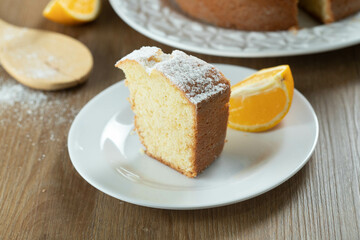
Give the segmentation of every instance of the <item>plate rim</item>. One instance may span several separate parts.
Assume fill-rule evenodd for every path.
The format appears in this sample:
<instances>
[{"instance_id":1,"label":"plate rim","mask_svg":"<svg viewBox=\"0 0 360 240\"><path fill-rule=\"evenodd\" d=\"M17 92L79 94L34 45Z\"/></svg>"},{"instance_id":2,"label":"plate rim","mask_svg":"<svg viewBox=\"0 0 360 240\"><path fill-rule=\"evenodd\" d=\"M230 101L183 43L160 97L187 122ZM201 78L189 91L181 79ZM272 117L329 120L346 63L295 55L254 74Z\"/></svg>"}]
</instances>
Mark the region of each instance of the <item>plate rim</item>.
<instances>
[{"instance_id":1,"label":"plate rim","mask_svg":"<svg viewBox=\"0 0 360 240\"><path fill-rule=\"evenodd\" d=\"M117 15L128 25L139 33L144 35L163 44L173 47L178 48L196 53L204 54L214 56L237 58L239 57L250 58L261 58L280 57L297 56L313 54L327 52L336 50L348 47L353 46L360 43L360 34L358 38L343 42L333 42L329 45L324 44L319 46L315 49L314 48L304 49L293 49L290 51L281 52L277 51L266 51L266 55L260 51L256 52L246 51L224 51L206 48L199 46L195 46L187 45L177 41L163 37L154 33L133 21L123 12L117 7L115 1L124 1L122 0L109 0L111 6ZM252 33L256 31L248 31ZM277 31L273 31L272 33L276 33ZM279 32L285 32L283 31L278 31ZM337 22L338 24L341 20Z\"/></svg>"},{"instance_id":2,"label":"plate rim","mask_svg":"<svg viewBox=\"0 0 360 240\"><path fill-rule=\"evenodd\" d=\"M130 198L123 194L121 194L121 199L110 191L101 187L98 183L91 180L79 167L74 159L75 157L72 149L74 138L75 127L80 120L83 114L86 114L87 109L91 107L92 103L96 101L104 95L121 85L125 85L123 80L122 80L106 88L96 95L85 104L75 118L70 127L67 140L67 147L71 163L79 175L89 184L98 190L116 199L140 206L148 207L157 209L180 210L188 210L205 209L225 206L245 201L263 194L270 191L279 186L288 180L301 170L309 160L314 152L319 138L319 122L316 113L308 100L296 89L294 89L294 95L296 94L306 105L314 119L315 127L315 136L310 150L304 160L285 177L271 186L267 187L245 197L228 201L223 201L219 203L205 205L196 203L191 204L191 206L187 205L171 204L156 204L136 198ZM229 67L237 67L249 70L256 71L256 70L236 65L217 63L212 64L216 66L223 65Z\"/></svg>"}]
</instances>

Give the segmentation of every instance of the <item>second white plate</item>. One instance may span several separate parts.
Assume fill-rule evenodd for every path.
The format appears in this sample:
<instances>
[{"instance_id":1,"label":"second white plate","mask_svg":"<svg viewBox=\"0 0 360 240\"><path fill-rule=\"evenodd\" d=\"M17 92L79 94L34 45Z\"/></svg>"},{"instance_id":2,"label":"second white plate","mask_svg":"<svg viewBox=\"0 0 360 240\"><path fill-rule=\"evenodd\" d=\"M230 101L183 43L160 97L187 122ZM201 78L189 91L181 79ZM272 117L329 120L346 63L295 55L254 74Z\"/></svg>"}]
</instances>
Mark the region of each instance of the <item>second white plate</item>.
<instances>
[{"instance_id":1,"label":"second white plate","mask_svg":"<svg viewBox=\"0 0 360 240\"><path fill-rule=\"evenodd\" d=\"M206 54L231 57L264 57L285 56L307 54L333 50L353 45L360 43L360 12L336 23L324 25L320 25L306 14L301 11L299 13L299 19L301 30L296 32L292 31L263 32L241 31L217 27L200 22L185 16L178 8L173 0L110 0L111 5L117 14L128 24L134 29L148 37L168 45L186 50Z\"/></svg>"},{"instance_id":2,"label":"second white plate","mask_svg":"<svg viewBox=\"0 0 360 240\"><path fill-rule=\"evenodd\" d=\"M247 133L228 129L225 147L220 157L195 179L187 178L174 170L147 156L141 151L142 147L137 135L133 133L133 114L127 99L129 93L123 81L108 88L94 98L83 108L75 119L70 130L68 140L68 149L72 163L81 176L93 186L111 196L134 204L156 208L171 209L195 209L221 206L245 200L263 193L277 186L288 179L301 169L311 156L318 138L318 123L317 118L310 104L296 89L290 111L280 124L270 131L259 133ZM254 70L230 65L215 64L234 84L254 72Z\"/></svg>"}]
</instances>

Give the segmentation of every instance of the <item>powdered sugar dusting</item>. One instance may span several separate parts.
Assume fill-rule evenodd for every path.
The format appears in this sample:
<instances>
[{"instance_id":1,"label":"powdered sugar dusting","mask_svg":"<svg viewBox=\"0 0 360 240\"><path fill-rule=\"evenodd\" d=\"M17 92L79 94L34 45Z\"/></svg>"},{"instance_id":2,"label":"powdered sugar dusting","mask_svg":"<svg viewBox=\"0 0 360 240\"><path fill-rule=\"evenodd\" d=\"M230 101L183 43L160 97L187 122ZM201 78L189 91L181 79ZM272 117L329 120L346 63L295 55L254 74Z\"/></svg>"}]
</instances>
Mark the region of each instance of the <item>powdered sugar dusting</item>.
<instances>
[{"instance_id":1,"label":"powdered sugar dusting","mask_svg":"<svg viewBox=\"0 0 360 240\"><path fill-rule=\"evenodd\" d=\"M40 92L35 92L26 96L24 94L26 90L27 89L23 86L19 84L15 84L10 81L4 81L4 79L0 79L0 104L4 106L9 105L7 106L12 106L16 103L24 104L28 104L34 108L38 107L41 103L47 100L47 96L44 93ZM4 108L1 109L4 110Z\"/></svg>"},{"instance_id":2,"label":"powdered sugar dusting","mask_svg":"<svg viewBox=\"0 0 360 240\"><path fill-rule=\"evenodd\" d=\"M27 28L16 29L16 30L11 27L4 27L0 35L0 41L10 41L16 38L22 37L28 30Z\"/></svg>"},{"instance_id":3,"label":"powdered sugar dusting","mask_svg":"<svg viewBox=\"0 0 360 240\"><path fill-rule=\"evenodd\" d=\"M60 77L65 74L59 70L59 66L61 66L61 58L57 58L49 53L49 52L43 49L36 52L30 47L24 47L20 49L17 49L9 51L10 56L15 60L23 61L22 68L17 70L17 72L24 76L28 78L35 79L45 79L49 81L56 79Z\"/></svg>"},{"instance_id":4,"label":"powdered sugar dusting","mask_svg":"<svg viewBox=\"0 0 360 240\"><path fill-rule=\"evenodd\" d=\"M16 129L23 133L24 137L21 141L29 142L31 146L36 146L39 144L45 144L51 142L59 142L59 145L67 132L66 128L68 128L79 110L69 100L67 92L46 92L35 90L33 90L22 85L10 77L1 77L2 76L7 76L4 70L0 67L0 130L6 130L10 125L13 132ZM40 125L43 130L39 140L39 135L33 136L26 132L35 126L37 127ZM61 135L58 134L60 130Z\"/></svg>"},{"instance_id":5,"label":"powdered sugar dusting","mask_svg":"<svg viewBox=\"0 0 360 240\"><path fill-rule=\"evenodd\" d=\"M167 61L164 61L158 64L155 68L164 73L166 77L167 77L184 92L187 97L192 103L197 104L220 92L224 91L230 86L222 81L222 77L219 71L211 65L195 57L188 55L181 51L176 50L171 54L172 58Z\"/></svg>"},{"instance_id":6,"label":"powdered sugar dusting","mask_svg":"<svg viewBox=\"0 0 360 240\"><path fill-rule=\"evenodd\" d=\"M177 50L173 51L172 54L164 54L158 47L143 47L139 50L136 50L131 53L120 60L118 63L124 60L134 60L142 64L149 74L155 69L161 72L175 84L179 88L184 91L186 96L192 103L196 105L214 95L224 91L230 87L229 82L223 80L221 73L213 66L193 56L188 55L181 51Z\"/></svg>"},{"instance_id":7,"label":"powdered sugar dusting","mask_svg":"<svg viewBox=\"0 0 360 240\"><path fill-rule=\"evenodd\" d=\"M157 55L157 53L161 53L161 49L154 47L145 46L138 50L135 50L121 59L119 62L125 60L135 60L143 64L143 63L147 63L149 59L153 56Z\"/></svg>"},{"instance_id":8,"label":"powdered sugar dusting","mask_svg":"<svg viewBox=\"0 0 360 240\"><path fill-rule=\"evenodd\" d=\"M162 50L156 47L151 47L147 46L137 50L135 50L131 53L124 57L116 63L116 65L120 62L124 60L134 60L138 62L143 65L148 73L150 74L154 66L159 62L165 60L166 57L167 59L167 54L163 54Z\"/></svg>"},{"instance_id":9,"label":"powdered sugar dusting","mask_svg":"<svg viewBox=\"0 0 360 240\"><path fill-rule=\"evenodd\" d=\"M56 77L59 73L59 72L49 67L44 67L42 68L25 68L23 72L25 75L31 78L36 79L46 79L50 80L52 78Z\"/></svg>"}]
</instances>

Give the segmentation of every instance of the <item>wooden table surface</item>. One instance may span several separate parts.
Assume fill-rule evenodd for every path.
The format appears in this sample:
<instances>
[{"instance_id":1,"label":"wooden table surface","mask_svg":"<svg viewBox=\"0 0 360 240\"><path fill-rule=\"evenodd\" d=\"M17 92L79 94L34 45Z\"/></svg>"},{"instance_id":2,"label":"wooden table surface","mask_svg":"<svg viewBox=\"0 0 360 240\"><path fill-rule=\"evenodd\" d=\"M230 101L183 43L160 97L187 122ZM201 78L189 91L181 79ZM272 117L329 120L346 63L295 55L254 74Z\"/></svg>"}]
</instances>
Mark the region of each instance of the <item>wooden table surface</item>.
<instances>
[{"instance_id":1,"label":"wooden table surface","mask_svg":"<svg viewBox=\"0 0 360 240\"><path fill-rule=\"evenodd\" d=\"M166 53L174 49L141 35L129 27L114 13L106 0L101 13L95 22L81 26L71 27L53 23L43 18L41 13L48 0L0 0L0 18L13 24L59 32L74 37L86 44L94 54L94 69L87 84L68 90L53 92L36 91L23 87L14 80L0 67L0 239L360 239L360 74L360 45L326 53L305 56L251 59L216 57L191 53L207 61L238 65L258 69L287 63L292 67L296 88L310 101L319 119L320 129L319 141L309 162L292 178L278 187L258 197L232 205L204 210L183 211L161 210L138 206L115 199L93 188L77 173L71 163L67 149L67 135L74 117L89 100L104 89L124 78L123 72L114 68L115 60L144 45L160 46Z\"/></svg>"}]
</instances>

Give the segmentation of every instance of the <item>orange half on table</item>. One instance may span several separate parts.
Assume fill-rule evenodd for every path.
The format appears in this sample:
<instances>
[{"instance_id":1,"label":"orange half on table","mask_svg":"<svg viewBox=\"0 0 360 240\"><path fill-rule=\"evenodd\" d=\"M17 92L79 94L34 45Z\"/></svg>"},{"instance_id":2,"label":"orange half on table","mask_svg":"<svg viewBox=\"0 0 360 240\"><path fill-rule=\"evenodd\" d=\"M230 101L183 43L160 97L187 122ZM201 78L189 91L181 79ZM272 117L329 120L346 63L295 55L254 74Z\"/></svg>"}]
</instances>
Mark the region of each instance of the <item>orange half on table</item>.
<instances>
[{"instance_id":1,"label":"orange half on table","mask_svg":"<svg viewBox=\"0 0 360 240\"><path fill-rule=\"evenodd\" d=\"M232 87L232 91L230 99L229 120L229 127L238 130L252 132L258 132L267 130L277 125L285 116L289 110L292 102L294 87L293 79L289 65L282 65L275 67L261 70L250 76Z\"/></svg>"},{"instance_id":2,"label":"orange half on table","mask_svg":"<svg viewBox=\"0 0 360 240\"><path fill-rule=\"evenodd\" d=\"M45 8L43 12L43 16L52 21L64 24L73 25L89 22L94 20L98 15L100 11L101 0L51 0Z\"/></svg>"}]
</instances>

